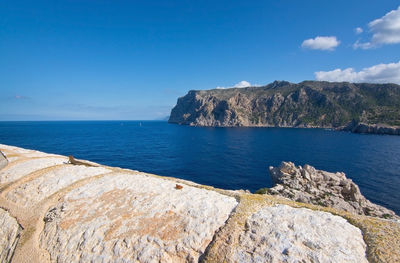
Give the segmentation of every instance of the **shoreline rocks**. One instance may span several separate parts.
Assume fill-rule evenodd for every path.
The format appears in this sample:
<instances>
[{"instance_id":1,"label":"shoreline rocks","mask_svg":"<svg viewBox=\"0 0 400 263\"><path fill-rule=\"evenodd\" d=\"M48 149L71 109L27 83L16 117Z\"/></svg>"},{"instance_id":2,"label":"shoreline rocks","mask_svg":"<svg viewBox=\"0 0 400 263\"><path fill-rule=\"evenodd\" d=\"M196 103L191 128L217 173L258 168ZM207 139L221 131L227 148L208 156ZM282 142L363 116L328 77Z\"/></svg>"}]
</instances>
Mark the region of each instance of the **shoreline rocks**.
<instances>
[{"instance_id":1,"label":"shoreline rocks","mask_svg":"<svg viewBox=\"0 0 400 263\"><path fill-rule=\"evenodd\" d=\"M279 195L295 201L329 207L357 214L378 217L388 219L392 218L396 219L400 219L394 212L386 208L371 202L362 195L357 185L352 180L347 178L345 174L340 172L334 173L318 170L311 166L306 164L304 167L296 166L291 162L282 162L279 167L269 167L270 175L276 186L272 187L267 190L268 194Z\"/></svg>"},{"instance_id":2,"label":"shoreline rocks","mask_svg":"<svg viewBox=\"0 0 400 263\"><path fill-rule=\"evenodd\" d=\"M400 135L400 127L398 126L391 126L383 124L369 124L361 122L354 122L354 121L343 127L338 129L339 130L345 131L349 131L353 133L372 134L379 134L384 135L382 134L393 135Z\"/></svg>"},{"instance_id":3,"label":"shoreline rocks","mask_svg":"<svg viewBox=\"0 0 400 263\"><path fill-rule=\"evenodd\" d=\"M272 262L282 261L363 262L369 260L376 262L400 261L400 224L394 221L349 213L334 209L303 203L298 203L279 196L251 194L245 191L223 190L176 178L164 177L131 170L97 164L87 166L87 161L69 165L67 157L54 155L0 144L0 149L8 158L9 162L0 172L0 262L29 262L33 263L102 261L115 262Z\"/></svg>"}]
</instances>

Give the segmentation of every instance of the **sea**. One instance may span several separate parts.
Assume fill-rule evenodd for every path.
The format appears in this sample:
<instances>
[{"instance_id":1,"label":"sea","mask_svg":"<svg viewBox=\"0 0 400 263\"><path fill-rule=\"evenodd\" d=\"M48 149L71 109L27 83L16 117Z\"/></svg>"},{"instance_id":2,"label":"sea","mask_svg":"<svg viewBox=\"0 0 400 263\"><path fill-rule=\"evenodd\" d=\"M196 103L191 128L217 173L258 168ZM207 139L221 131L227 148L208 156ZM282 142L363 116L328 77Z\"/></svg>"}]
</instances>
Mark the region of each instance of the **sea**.
<instances>
[{"instance_id":1,"label":"sea","mask_svg":"<svg viewBox=\"0 0 400 263\"><path fill-rule=\"evenodd\" d=\"M290 161L298 165L310 164L318 169L334 172L345 172L347 177L359 185L361 191L369 200L393 210L400 216L400 136L360 134L322 129L276 128L232 128L194 127L172 124L162 121L38 121L34 122L0 122L0 143L57 154L68 155L106 165L132 169L164 176L180 178L224 189L244 189L253 192L260 188L274 186L269 174L269 166L277 166L283 161Z\"/></svg>"}]
</instances>

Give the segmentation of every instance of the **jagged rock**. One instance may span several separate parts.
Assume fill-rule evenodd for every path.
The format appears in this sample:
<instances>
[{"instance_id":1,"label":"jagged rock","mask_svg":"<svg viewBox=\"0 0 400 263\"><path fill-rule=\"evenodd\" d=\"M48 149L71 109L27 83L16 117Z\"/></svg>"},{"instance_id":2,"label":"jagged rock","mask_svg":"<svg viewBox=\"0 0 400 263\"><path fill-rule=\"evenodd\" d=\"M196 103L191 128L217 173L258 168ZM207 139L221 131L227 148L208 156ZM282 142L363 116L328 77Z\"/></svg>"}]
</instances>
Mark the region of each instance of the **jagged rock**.
<instances>
[{"instance_id":1,"label":"jagged rock","mask_svg":"<svg viewBox=\"0 0 400 263\"><path fill-rule=\"evenodd\" d=\"M283 81L276 81L265 86L255 87L189 91L188 94L178 99L177 104L171 111L169 122L194 126L241 126L264 127L301 127L342 128L355 120L373 124L382 123L386 126L372 126L355 128L354 132L398 134L399 130L395 125L400 125L400 117L398 109L400 98L400 86L395 84L337 83L314 81L306 81L296 84Z\"/></svg>"},{"instance_id":2,"label":"jagged rock","mask_svg":"<svg viewBox=\"0 0 400 263\"><path fill-rule=\"evenodd\" d=\"M8 162L8 161L5 155L0 151L0 170L5 167L7 166Z\"/></svg>"},{"instance_id":3,"label":"jagged rock","mask_svg":"<svg viewBox=\"0 0 400 263\"><path fill-rule=\"evenodd\" d=\"M363 196L360 191L358 186L350 179L346 178L345 174L340 172L332 173L316 169L309 165L300 166L296 167L292 162L282 162L279 167L269 167L270 175L276 186L267 190L269 194L280 195L291 199L295 201L331 207L353 213L384 218L399 218L394 212L381 206L372 203Z\"/></svg>"},{"instance_id":4,"label":"jagged rock","mask_svg":"<svg viewBox=\"0 0 400 263\"><path fill-rule=\"evenodd\" d=\"M0 262L10 262L14 252L16 246L20 236L21 229L15 218L11 217L8 212L0 208Z\"/></svg>"},{"instance_id":5,"label":"jagged rock","mask_svg":"<svg viewBox=\"0 0 400 263\"><path fill-rule=\"evenodd\" d=\"M340 262L352 262L357 263L368 262L365 255L366 245L360 230L349 223L341 217L333 215L329 213L309 210L304 208L294 208L284 205L278 205L274 207L265 207L253 214L247 219L246 226L246 231L241 234L239 240L239 244L234 250L233 256L230 262Z\"/></svg>"}]
</instances>

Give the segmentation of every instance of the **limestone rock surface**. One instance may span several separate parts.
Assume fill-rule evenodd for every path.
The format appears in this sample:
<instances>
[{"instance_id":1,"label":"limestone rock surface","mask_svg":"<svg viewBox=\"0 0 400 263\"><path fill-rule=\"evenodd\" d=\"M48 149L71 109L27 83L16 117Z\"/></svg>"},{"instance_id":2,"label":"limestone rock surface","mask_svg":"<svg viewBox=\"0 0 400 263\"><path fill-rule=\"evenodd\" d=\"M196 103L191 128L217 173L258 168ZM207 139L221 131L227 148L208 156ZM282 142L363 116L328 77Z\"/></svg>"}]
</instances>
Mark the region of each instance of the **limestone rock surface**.
<instances>
[{"instance_id":1,"label":"limestone rock surface","mask_svg":"<svg viewBox=\"0 0 400 263\"><path fill-rule=\"evenodd\" d=\"M258 211L249 217L246 223L246 230L240 237L239 245L235 250L233 257L233 262L269 262L273 263L284 262L350 262L359 263L368 262L365 255L366 244L364 242L362 234L360 230L349 223L341 217L333 215L329 213L309 210L304 208L294 208L284 205L278 205L274 207L266 207Z\"/></svg>"},{"instance_id":2,"label":"limestone rock surface","mask_svg":"<svg viewBox=\"0 0 400 263\"><path fill-rule=\"evenodd\" d=\"M5 167L7 166L8 162L8 161L4 154L0 151L0 170Z\"/></svg>"},{"instance_id":3,"label":"limestone rock surface","mask_svg":"<svg viewBox=\"0 0 400 263\"><path fill-rule=\"evenodd\" d=\"M15 160L30 158L43 157L56 156L60 157L62 156L58 155L46 153L39 151L22 148L3 144L0 144L0 148L10 162L13 161L17 161Z\"/></svg>"},{"instance_id":4,"label":"limestone rock surface","mask_svg":"<svg viewBox=\"0 0 400 263\"><path fill-rule=\"evenodd\" d=\"M19 160L14 163L10 163L10 165L0 171L0 183L8 183L30 174L35 171L49 167L66 163L67 158L55 157L48 157L34 158L26 160Z\"/></svg>"},{"instance_id":5,"label":"limestone rock surface","mask_svg":"<svg viewBox=\"0 0 400 263\"><path fill-rule=\"evenodd\" d=\"M9 262L12 257L19 238L21 229L14 217L11 217L9 213L3 209L0 208L0 262Z\"/></svg>"},{"instance_id":6,"label":"limestone rock surface","mask_svg":"<svg viewBox=\"0 0 400 263\"><path fill-rule=\"evenodd\" d=\"M137 171L105 166L85 161L69 165L66 157L0 144L0 149L7 157L8 165L0 171L0 262L27 262L31 263L68 262L204 262L267 261L259 258L265 249L263 227L258 228L258 222L262 225L266 222L265 218L272 222L270 227L280 230L281 236L270 237L272 243L283 239L290 249L280 253L281 248L273 243L267 249L273 256L272 262L291 256L318 259L322 262L331 257L340 262L345 258L351 260L356 258L363 262L363 252L374 262L400 262L400 224L396 221L348 213L338 210L302 203L297 203L282 197L270 195L257 195L244 191L223 190L176 178L162 177ZM330 230L332 224L342 232L337 240ZM360 233L362 229L368 251L358 241ZM313 252L299 240L310 238L308 245L316 247ZM268 210L278 204L283 204L294 208L281 207L279 211ZM345 238L346 232L356 238L350 241ZM327 252L318 246L329 247L331 251ZM351 257L346 258L350 249L353 253ZM307 207L307 213L297 207ZM349 223L342 218L348 219L354 227L349 227ZM314 212L321 209L328 213ZM293 228L290 222L290 218L294 219ZM297 229L296 222L301 222Z\"/></svg>"},{"instance_id":7,"label":"limestone rock surface","mask_svg":"<svg viewBox=\"0 0 400 263\"><path fill-rule=\"evenodd\" d=\"M111 172L111 170L101 167L87 167L80 165L77 166L73 165L65 165L49 171L45 172L38 177L21 184L7 193L7 199L19 205L27 207L32 206L61 189L66 187L79 180L90 177Z\"/></svg>"},{"instance_id":8,"label":"limestone rock surface","mask_svg":"<svg viewBox=\"0 0 400 263\"><path fill-rule=\"evenodd\" d=\"M330 207L362 215L366 215L387 218L399 218L394 212L386 208L373 203L366 199L361 193L359 188L351 179L347 178L345 174L340 172L334 173L318 170L309 165L297 166L290 162L282 162L280 166L275 168L271 166L269 169L271 177L276 184L273 188L268 189L268 193L286 197L296 201Z\"/></svg>"},{"instance_id":9,"label":"limestone rock surface","mask_svg":"<svg viewBox=\"0 0 400 263\"><path fill-rule=\"evenodd\" d=\"M69 192L58 205L50 209L45 216L45 225L41 238L41 245L50 253L52 260L60 262L169 262L196 262L212 239L215 231L225 223L237 203L235 199L210 191L189 186L185 186L181 189L177 189L174 182L139 174L127 174L121 173L106 176L86 185Z\"/></svg>"}]
</instances>

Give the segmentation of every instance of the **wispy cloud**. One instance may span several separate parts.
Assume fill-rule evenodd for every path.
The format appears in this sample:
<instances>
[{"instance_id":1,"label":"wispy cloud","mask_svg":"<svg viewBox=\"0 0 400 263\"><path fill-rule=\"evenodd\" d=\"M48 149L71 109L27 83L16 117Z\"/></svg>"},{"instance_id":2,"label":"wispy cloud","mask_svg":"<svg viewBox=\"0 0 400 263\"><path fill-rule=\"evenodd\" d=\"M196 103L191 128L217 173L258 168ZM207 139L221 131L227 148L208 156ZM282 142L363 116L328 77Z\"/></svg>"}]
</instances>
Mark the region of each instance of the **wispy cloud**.
<instances>
[{"instance_id":1,"label":"wispy cloud","mask_svg":"<svg viewBox=\"0 0 400 263\"><path fill-rule=\"evenodd\" d=\"M220 89L235 88L244 88L254 86L258 86L250 83L250 82L244 80L242 81L241 81L232 86L225 87L221 86L217 86L216 89Z\"/></svg>"},{"instance_id":2,"label":"wispy cloud","mask_svg":"<svg viewBox=\"0 0 400 263\"><path fill-rule=\"evenodd\" d=\"M375 48L387 44L395 44L400 43L400 6L395 10L389 12L382 17L372 21L368 25L369 30L372 34L371 40L364 42L358 40L353 44L353 48L358 49L356 48L366 49Z\"/></svg>"},{"instance_id":3,"label":"wispy cloud","mask_svg":"<svg viewBox=\"0 0 400 263\"><path fill-rule=\"evenodd\" d=\"M29 97L21 95L16 95L12 98L18 100L24 100L29 99Z\"/></svg>"},{"instance_id":4,"label":"wispy cloud","mask_svg":"<svg viewBox=\"0 0 400 263\"><path fill-rule=\"evenodd\" d=\"M381 64L375 65L371 67L365 68L360 71L356 72L353 68L341 69L337 69L330 71L323 71L315 72L315 79L318 80L338 82L344 81L351 82L358 82L381 83L395 83L400 84L400 61L396 63Z\"/></svg>"},{"instance_id":5,"label":"wispy cloud","mask_svg":"<svg viewBox=\"0 0 400 263\"><path fill-rule=\"evenodd\" d=\"M334 36L317 36L317 37L309 39L304 40L301 46L301 47L306 49L321 50L326 50L331 51L335 49L340 43L340 41Z\"/></svg>"},{"instance_id":6,"label":"wispy cloud","mask_svg":"<svg viewBox=\"0 0 400 263\"><path fill-rule=\"evenodd\" d=\"M360 27L358 27L354 29L354 31L356 34L360 34L363 33L363 29Z\"/></svg>"}]
</instances>

